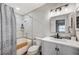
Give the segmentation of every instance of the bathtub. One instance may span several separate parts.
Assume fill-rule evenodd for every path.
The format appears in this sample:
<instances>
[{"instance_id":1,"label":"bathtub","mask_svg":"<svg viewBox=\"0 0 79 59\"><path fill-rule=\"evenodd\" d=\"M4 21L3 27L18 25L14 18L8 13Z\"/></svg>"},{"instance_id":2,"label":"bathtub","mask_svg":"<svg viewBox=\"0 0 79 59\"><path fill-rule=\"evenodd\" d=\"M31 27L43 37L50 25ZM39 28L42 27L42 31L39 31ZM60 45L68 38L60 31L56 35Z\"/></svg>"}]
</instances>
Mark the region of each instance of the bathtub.
<instances>
[{"instance_id":1,"label":"bathtub","mask_svg":"<svg viewBox=\"0 0 79 59\"><path fill-rule=\"evenodd\" d=\"M23 38L19 38L21 39L17 39L16 50L16 54L19 55L23 55L26 51L27 53L28 48L31 46L32 40L31 39Z\"/></svg>"}]
</instances>

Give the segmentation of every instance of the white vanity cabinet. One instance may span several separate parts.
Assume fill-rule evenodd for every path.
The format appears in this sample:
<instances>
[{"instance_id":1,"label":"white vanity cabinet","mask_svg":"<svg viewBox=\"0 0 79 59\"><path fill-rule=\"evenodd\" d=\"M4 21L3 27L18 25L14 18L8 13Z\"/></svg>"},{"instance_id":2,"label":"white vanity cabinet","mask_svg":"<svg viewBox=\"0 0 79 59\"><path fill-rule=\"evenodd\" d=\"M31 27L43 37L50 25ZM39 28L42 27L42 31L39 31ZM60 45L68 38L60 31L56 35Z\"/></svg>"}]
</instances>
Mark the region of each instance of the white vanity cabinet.
<instances>
[{"instance_id":1,"label":"white vanity cabinet","mask_svg":"<svg viewBox=\"0 0 79 59\"><path fill-rule=\"evenodd\" d=\"M42 54L45 55L56 55L56 51L55 50L56 44L50 42L42 41Z\"/></svg>"},{"instance_id":2,"label":"white vanity cabinet","mask_svg":"<svg viewBox=\"0 0 79 59\"><path fill-rule=\"evenodd\" d=\"M59 44L58 46L59 50L59 55L79 55L79 48L72 47L64 45Z\"/></svg>"},{"instance_id":3,"label":"white vanity cabinet","mask_svg":"<svg viewBox=\"0 0 79 59\"><path fill-rule=\"evenodd\" d=\"M43 41L42 42L42 54L45 55L79 55L79 48L72 47L60 44L51 42Z\"/></svg>"}]
</instances>

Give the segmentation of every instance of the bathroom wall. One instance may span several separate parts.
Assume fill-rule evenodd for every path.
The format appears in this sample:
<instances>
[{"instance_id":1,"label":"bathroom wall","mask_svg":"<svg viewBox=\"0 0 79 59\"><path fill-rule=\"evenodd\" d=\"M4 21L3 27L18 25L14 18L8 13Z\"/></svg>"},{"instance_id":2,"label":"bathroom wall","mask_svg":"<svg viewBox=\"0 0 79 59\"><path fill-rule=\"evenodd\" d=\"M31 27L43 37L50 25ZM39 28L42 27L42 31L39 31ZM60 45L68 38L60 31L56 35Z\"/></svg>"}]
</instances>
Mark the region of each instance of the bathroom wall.
<instances>
[{"instance_id":1,"label":"bathroom wall","mask_svg":"<svg viewBox=\"0 0 79 59\"><path fill-rule=\"evenodd\" d=\"M24 29L24 35L25 35L25 37L32 37L33 34L33 38L35 38L35 37L46 37L46 36L50 36L52 34L50 30L50 18L49 18L49 14L51 9L57 8L56 7L60 6L65 4L52 4L51 2L50 4L47 4L41 7L40 7L24 15L24 16L21 16L21 17L20 16L17 16L17 18L18 19L17 22L18 24L17 24L18 25L17 27L19 31L20 25L22 23L24 24L24 27L25 29ZM67 18L64 16L63 18L65 17L65 19ZM58 18L62 18L62 17L58 17ZM66 29L67 31L68 29ZM54 31L55 29L53 30ZM67 22L69 22L67 21ZM20 18L19 17L20 17ZM57 17L56 17L57 18ZM19 20L20 19L20 20Z\"/></svg>"},{"instance_id":2,"label":"bathroom wall","mask_svg":"<svg viewBox=\"0 0 79 59\"><path fill-rule=\"evenodd\" d=\"M24 16L23 17L24 30L24 35L27 39L28 38L32 39L33 29L33 22L31 21L33 21L31 17L27 15L26 15Z\"/></svg>"},{"instance_id":3,"label":"bathroom wall","mask_svg":"<svg viewBox=\"0 0 79 59\"><path fill-rule=\"evenodd\" d=\"M49 14L50 11L53 7L53 9L59 6L64 5L62 4L55 4L49 3L51 4L47 4L41 7L34 10L27 14L25 15L30 15L33 19L33 35L34 39L36 37L42 37L49 36L51 34L50 31L50 25L49 21L50 23Z\"/></svg>"},{"instance_id":4,"label":"bathroom wall","mask_svg":"<svg viewBox=\"0 0 79 59\"><path fill-rule=\"evenodd\" d=\"M31 38L32 38L32 18L27 15L23 16L19 14L15 14L16 18L16 33L17 39L22 37ZM24 26L24 32L22 32L21 25L22 23Z\"/></svg>"}]
</instances>

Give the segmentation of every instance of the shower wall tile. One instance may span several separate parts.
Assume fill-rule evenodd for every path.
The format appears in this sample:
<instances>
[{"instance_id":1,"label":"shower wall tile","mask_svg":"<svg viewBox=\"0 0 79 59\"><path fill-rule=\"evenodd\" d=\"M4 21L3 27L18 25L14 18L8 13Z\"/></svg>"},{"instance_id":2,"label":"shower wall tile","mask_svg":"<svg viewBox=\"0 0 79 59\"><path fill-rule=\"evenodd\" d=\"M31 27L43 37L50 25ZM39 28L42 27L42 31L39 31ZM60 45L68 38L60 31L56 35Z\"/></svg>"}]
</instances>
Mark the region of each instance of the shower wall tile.
<instances>
[{"instance_id":1,"label":"shower wall tile","mask_svg":"<svg viewBox=\"0 0 79 59\"><path fill-rule=\"evenodd\" d=\"M23 19L23 17L21 15L17 14L15 14L16 20L16 38L19 38L23 36L23 33L21 31L21 26Z\"/></svg>"}]
</instances>

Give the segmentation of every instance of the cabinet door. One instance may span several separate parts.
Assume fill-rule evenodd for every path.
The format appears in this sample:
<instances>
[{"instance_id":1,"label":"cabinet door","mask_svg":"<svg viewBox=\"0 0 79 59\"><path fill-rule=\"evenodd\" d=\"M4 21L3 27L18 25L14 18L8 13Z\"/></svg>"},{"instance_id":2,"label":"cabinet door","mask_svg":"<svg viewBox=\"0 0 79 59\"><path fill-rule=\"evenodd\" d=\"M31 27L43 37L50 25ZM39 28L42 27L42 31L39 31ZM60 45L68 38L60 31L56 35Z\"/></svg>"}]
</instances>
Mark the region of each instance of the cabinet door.
<instances>
[{"instance_id":1,"label":"cabinet door","mask_svg":"<svg viewBox=\"0 0 79 59\"><path fill-rule=\"evenodd\" d=\"M43 41L42 44L42 54L45 55L56 55L56 51L55 50L56 44L49 42Z\"/></svg>"},{"instance_id":2,"label":"cabinet door","mask_svg":"<svg viewBox=\"0 0 79 59\"><path fill-rule=\"evenodd\" d=\"M59 51L60 53L58 54L63 55L79 55L79 49L77 48L72 47L64 45L58 45Z\"/></svg>"}]
</instances>

